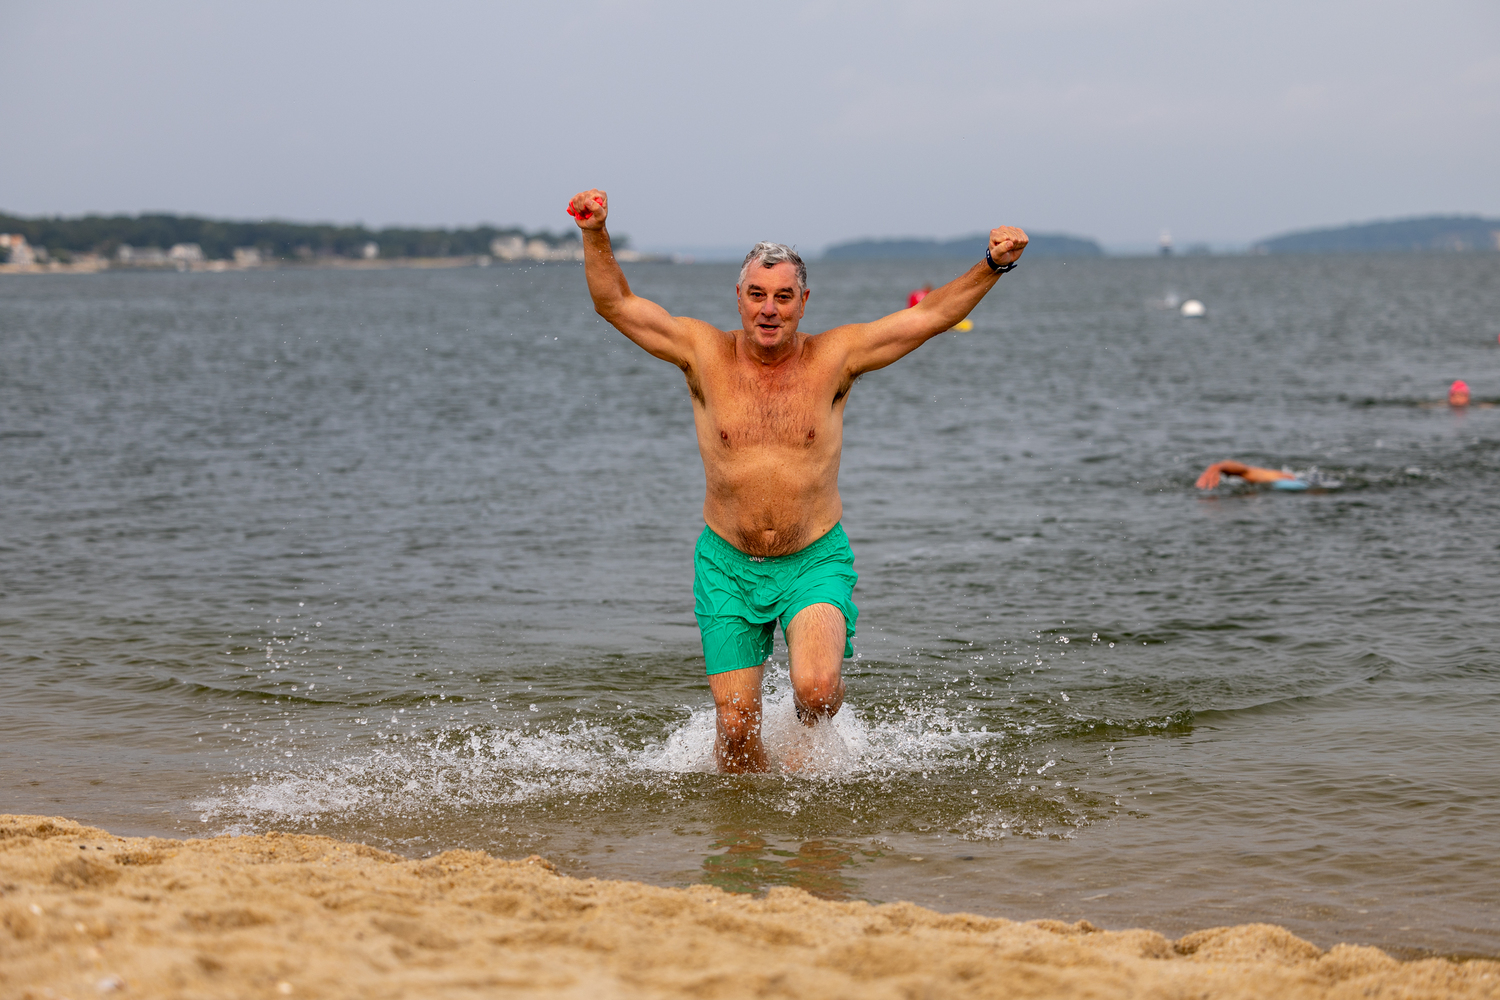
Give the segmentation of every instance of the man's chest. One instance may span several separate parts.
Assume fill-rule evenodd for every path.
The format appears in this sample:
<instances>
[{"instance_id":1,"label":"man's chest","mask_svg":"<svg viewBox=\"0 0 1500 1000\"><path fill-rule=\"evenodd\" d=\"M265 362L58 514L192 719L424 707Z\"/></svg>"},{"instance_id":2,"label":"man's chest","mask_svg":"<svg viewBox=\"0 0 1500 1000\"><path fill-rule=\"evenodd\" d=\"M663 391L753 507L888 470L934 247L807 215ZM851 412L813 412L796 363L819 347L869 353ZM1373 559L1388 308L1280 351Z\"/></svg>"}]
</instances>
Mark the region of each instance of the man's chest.
<instances>
[{"instance_id":1,"label":"man's chest","mask_svg":"<svg viewBox=\"0 0 1500 1000\"><path fill-rule=\"evenodd\" d=\"M705 379L697 416L707 432L730 448L771 445L810 447L835 441L841 428L843 401L836 378L812 369L763 375L730 370Z\"/></svg>"}]
</instances>

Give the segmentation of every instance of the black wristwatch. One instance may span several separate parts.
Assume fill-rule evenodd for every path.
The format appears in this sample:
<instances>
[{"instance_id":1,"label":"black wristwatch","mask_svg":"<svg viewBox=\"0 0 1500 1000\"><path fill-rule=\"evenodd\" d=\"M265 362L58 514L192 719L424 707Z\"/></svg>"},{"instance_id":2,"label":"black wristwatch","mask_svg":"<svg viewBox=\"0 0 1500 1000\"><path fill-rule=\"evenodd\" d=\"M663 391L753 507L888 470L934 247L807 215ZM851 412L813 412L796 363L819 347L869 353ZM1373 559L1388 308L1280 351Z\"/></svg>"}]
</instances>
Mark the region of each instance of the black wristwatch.
<instances>
[{"instance_id":1,"label":"black wristwatch","mask_svg":"<svg viewBox=\"0 0 1500 1000\"><path fill-rule=\"evenodd\" d=\"M989 249L987 248L985 256L985 261L992 272L997 275L1004 274L1015 269L1018 265L1018 261L1002 265L996 264L992 257Z\"/></svg>"}]
</instances>

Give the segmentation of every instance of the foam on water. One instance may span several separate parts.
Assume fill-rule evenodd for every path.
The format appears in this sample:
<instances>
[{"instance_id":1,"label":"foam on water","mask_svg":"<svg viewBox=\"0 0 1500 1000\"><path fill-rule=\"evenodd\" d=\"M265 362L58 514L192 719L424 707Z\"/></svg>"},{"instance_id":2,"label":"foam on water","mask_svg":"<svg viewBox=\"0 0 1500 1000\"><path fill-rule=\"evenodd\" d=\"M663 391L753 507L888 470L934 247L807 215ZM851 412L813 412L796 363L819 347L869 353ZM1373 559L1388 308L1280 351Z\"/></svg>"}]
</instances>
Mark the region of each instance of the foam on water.
<instances>
[{"instance_id":1,"label":"foam on water","mask_svg":"<svg viewBox=\"0 0 1500 1000\"><path fill-rule=\"evenodd\" d=\"M203 823L223 823L225 832L242 832L275 821L314 823L320 818L363 814L414 815L440 810L510 806L580 798L610 799L630 791L660 788L678 776L714 773L715 710L703 706L668 728L659 741L630 739L611 723L580 719L556 728L511 728L455 723L407 733L375 733L378 744L353 751L307 749L295 755L266 741L258 747L267 754L264 764L250 767L247 778L223 784L217 793L194 803ZM831 720L809 728L797 719L787 669L772 663L768 672L761 731L774 776L796 783L858 783L866 779L971 766L999 748L1005 734L972 728L940 704L907 705L883 720L872 722L850 704Z\"/></svg>"}]
</instances>

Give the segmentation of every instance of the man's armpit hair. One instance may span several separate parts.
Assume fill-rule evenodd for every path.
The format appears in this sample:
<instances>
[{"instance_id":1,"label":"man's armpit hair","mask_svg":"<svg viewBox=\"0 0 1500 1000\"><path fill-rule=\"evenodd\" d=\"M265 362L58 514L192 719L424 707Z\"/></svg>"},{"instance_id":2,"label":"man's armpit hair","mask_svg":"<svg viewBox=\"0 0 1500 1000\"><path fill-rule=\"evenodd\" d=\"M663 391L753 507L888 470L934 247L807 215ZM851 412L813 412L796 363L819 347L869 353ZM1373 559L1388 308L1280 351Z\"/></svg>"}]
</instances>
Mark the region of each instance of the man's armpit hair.
<instances>
[{"instance_id":1,"label":"man's armpit hair","mask_svg":"<svg viewBox=\"0 0 1500 1000\"><path fill-rule=\"evenodd\" d=\"M793 248L782 244L762 241L756 244L746 256L739 276L738 285L744 287L747 276L755 265L770 268L782 263L792 263L796 268L799 292L808 289L806 264Z\"/></svg>"}]
</instances>

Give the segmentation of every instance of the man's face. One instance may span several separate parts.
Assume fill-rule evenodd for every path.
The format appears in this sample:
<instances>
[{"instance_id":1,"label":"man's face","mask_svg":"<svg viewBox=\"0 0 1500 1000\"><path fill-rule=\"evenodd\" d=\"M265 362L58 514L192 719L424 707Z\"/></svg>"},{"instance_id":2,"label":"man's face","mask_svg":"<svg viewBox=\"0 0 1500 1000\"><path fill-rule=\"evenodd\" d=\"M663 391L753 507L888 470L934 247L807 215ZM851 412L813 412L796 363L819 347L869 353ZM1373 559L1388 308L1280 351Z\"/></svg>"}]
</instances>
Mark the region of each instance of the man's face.
<instances>
[{"instance_id":1,"label":"man's face","mask_svg":"<svg viewBox=\"0 0 1500 1000\"><path fill-rule=\"evenodd\" d=\"M737 296L743 328L755 343L764 348L775 348L791 340L804 313L809 292L798 287L796 266L790 263L782 263L774 266L753 268L746 276L743 284L737 287Z\"/></svg>"}]
</instances>

